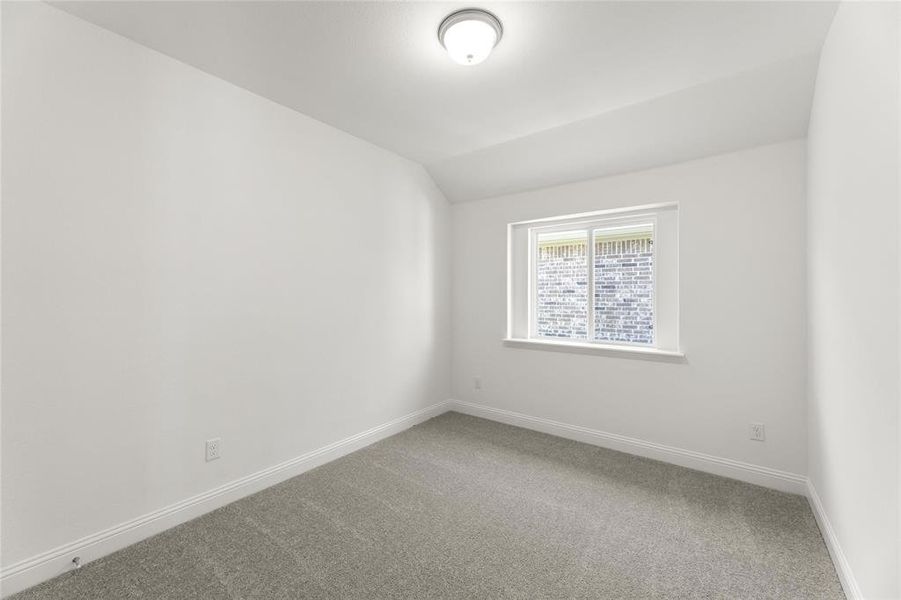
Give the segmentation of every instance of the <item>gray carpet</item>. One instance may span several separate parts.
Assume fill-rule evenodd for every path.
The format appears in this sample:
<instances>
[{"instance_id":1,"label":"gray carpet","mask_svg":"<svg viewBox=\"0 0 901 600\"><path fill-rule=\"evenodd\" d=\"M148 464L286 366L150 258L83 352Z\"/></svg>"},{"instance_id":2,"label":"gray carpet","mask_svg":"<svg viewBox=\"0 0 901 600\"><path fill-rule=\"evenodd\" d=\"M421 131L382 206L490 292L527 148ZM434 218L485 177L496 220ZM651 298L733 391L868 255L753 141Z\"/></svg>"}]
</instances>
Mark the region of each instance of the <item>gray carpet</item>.
<instances>
[{"instance_id":1,"label":"gray carpet","mask_svg":"<svg viewBox=\"0 0 901 600\"><path fill-rule=\"evenodd\" d=\"M642 598L843 598L840 585L809 507L804 498L450 412L369 447L142 542L13 597L17 600L42 600L384 598Z\"/></svg>"}]
</instances>

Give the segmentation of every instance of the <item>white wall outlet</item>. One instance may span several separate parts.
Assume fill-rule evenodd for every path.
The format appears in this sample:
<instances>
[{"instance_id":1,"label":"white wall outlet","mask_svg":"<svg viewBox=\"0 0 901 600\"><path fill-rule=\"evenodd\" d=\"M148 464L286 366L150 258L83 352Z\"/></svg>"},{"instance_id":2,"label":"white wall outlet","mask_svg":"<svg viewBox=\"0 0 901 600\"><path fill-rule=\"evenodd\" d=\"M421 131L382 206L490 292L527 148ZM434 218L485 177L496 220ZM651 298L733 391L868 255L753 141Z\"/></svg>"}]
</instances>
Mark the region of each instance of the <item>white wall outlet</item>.
<instances>
[{"instance_id":1,"label":"white wall outlet","mask_svg":"<svg viewBox=\"0 0 901 600\"><path fill-rule=\"evenodd\" d=\"M765 428L764 424L760 423L752 423L750 426L750 439L757 441L765 441Z\"/></svg>"},{"instance_id":2,"label":"white wall outlet","mask_svg":"<svg viewBox=\"0 0 901 600\"><path fill-rule=\"evenodd\" d=\"M221 444L221 438L214 438L206 441L206 460L207 462L218 459L220 458Z\"/></svg>"},{"instance_id":3,"label":"white wall outlet","mask_svg":"<svg viewBox=\"0 0 901 600\"><path fill-rule=\"evenodd\" d=\"M482 382L481 377L476 376L478 377L474 377L473 384L475 392L476 391L480 391L482 388Z\"/></svg>"}]
</instances>

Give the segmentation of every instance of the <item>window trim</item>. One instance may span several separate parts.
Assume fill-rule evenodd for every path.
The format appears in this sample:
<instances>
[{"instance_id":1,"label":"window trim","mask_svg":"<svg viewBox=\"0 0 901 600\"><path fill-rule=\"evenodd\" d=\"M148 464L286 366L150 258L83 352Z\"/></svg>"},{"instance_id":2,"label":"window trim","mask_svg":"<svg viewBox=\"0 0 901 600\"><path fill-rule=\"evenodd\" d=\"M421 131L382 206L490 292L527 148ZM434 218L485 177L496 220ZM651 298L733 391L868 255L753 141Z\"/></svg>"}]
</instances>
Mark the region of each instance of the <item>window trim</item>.
<instances>
[{"instance_id":1,"label":"window trim","mask_svg":"<svg viewBox=\"0 0 901 600\"><path fill-rule=\"evenodd\" d=\"M641 358L656 360L683 360L685 356L679 340L679 267L678 202L664 202L526 220L508 224L507 269L507 328L503 344L510 347ZM654 327L652 343L571 340L538 336L535 307L537 302L537 236L541 233L584 230L588 233L589 259L589 295L593 295L594 230L629 224L652 224L653 228ZM673 211L672 222L668 221L668 247L675 251L668 268L667 303L669 321L666 348L661 345L659 323L661 296L658 287L659 216L664 211ZM589 327L593 322L593 301L589 300ZM528 263L523 267L524 260L520 255L525 250ZM526 335L516 335L517 329Z\"/></svg>"},{"instance_id":2,"label":"window trim","mask_svg":"<svg viewBox=\"0 0 901 600\"><path fill-rule=\"evenodd\" d=\"M644 358L650 360L671 360L677 362L682 362L686 355L682 350L667 350L645 346L614 345L597 343L571 342L563 340L552 340L548 338L508 338L502 338L503 344L508 347L538 350L548 350L587 354L636 358Z\"/></svg>"}]
</instances>

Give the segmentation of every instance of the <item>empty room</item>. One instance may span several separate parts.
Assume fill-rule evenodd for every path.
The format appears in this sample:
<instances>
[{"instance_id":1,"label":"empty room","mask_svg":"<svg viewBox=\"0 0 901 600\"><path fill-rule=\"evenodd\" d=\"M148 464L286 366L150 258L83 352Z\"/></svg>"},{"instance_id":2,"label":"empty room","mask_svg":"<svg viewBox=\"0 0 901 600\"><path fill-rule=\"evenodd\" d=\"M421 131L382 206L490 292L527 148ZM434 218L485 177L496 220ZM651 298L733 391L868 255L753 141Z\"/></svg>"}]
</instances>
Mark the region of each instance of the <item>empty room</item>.
<instances>
[{"instance_id":1,"label":"empty room","mask_svg":"<svg viewBox=\"0 0 901 600\"><path fill-rule=\"evenodd\" d=\"M901 590L901 1L446 1L134 0L50 1L0 0L0 595L5 600L682 599L899 600Z\"/></svg>"}]
</instances>

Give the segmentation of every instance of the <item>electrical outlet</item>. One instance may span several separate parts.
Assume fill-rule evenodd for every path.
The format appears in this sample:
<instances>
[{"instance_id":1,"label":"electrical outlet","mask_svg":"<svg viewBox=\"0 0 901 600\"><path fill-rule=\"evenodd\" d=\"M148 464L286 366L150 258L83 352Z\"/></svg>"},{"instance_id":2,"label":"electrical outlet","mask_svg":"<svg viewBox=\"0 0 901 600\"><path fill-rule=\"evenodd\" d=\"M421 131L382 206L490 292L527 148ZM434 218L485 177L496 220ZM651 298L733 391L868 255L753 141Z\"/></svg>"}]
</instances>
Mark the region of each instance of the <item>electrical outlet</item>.
<instances>
[{"instance_id":1,"label":"electrical outlet","mask_svg":"<svg viewBox=\"0 0 901 600\"><path fill-rule=\"evenodd\" d=\"M765 441L765 428L764 424L760 423L752 423L750 427L750 439L756 441Z\"/></svg>"},{"instance_id":2,"label":"electrical outlet","mask_svg":"<svg viewBox=\"0 0 901 600\"><path fill-rule=\"evenodd\" d=\"M207 462L218 459L220 458L221 444L221 438L214 438L206 441L206 460Z\"/></svg>"},{"instance_id":3,"label":"electrical outlet","mask_svg":"<svg viewBox=\"0 0 901 600\"><path fill-rule=\"evenodd\" d=\"M475 392L476 391L480 391L482 388L482 382L481 377L476 376L478 377L474 377L474 381L473 383Z\"/></svg>"}]
</instances>

